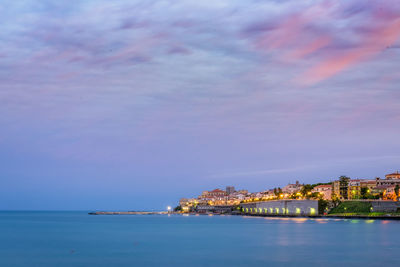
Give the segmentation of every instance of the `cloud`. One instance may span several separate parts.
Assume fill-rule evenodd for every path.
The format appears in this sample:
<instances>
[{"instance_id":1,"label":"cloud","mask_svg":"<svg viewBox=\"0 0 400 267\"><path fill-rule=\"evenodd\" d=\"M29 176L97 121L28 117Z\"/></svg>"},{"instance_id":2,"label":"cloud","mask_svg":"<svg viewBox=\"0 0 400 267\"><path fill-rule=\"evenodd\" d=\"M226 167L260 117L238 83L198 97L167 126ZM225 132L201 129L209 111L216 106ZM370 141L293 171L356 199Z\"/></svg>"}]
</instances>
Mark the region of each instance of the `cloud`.
<instances>
[{"instance_id":1,"label":"cloud","mask_svg":"<svg viewBox=\"0 0 400 267\"><path fill-rule=\"evenodd\" d=\"M361 38L360 45L347 51L341 52L336 52L336 54L329 59L322 61L301 75L300 82L309 85L311 85L327 79L347 69L352 66L370 58L383 51L395 43L400 36L400 18L388 23L387 24L364 34Z\"/></svg>"},{"instance_id":2,"label":"cloud","mask_svg":"<svg viewBox=\"0 0 400 267\"><path fill-rule=\"evenodd\" d=\"M62 1L56 4L48 1L37 4L28 0L24 5L10 4L9 14L25 14L21 16L10 15L4 19L4 31L0 33L3 59L0 63L1 95L3 122L15 121L15 131L31 127L29 122L36 122L40 129L52 129L64 138L77 129L82 132L82 136L103 135L112 136L112 128L121 129L121 136L127 140L143 140L162 139L163 133L189 133L195 135L228 134L232 136L252 136L259 141L274 136L289 136L327 129L352 127L372 132L389 130L388 125L398 117L399 110L396 104L396 78L389 78L380 84L385 90L378 90L376 82L395 67L396 49L383 50L386 45L396 46L398 31L398 4L371 5L359 0L347 5L336 1L313 1L305 3L297 1L252 1L247 4L229 1L196 3L191 1L173 2L138 1L131 3L120 1L88 1L73 5ZM65 131L64 121L69 125ZM387 121L379 120L384 115Z\"/></svg>"},{"instance_id":3,"label":"cloud","mask_svg":"<svg viewBox=\"0 0 400 267\"><path fill-rule=\"evenodd\" d=\"M206 178L225 178L246 177L250 179L253 177L263 176L267 176L283 174L288 174L299 175L299 173L303 173L313 171L320 169L326 169L334 167L343 166L347 166L351 164L363 163L368 162L387 162L385 161L393 162L400 159L400 156L396 155L383 155L381 156L357 157L338 159L324 162L318 161L315 162L315 165L303 165L295 167L281 168L275 169L253 170L230 172L225 172L213 174L206 176Z\"/></svg>"},{"instance_id":4,"label":"cloud","mask_svg":"<svg viewBox=\"0 0 400 267\"><path fill-rule=\"evenodd\" d=\"M214 174L207 176L209 178L220 178L239 177L248 177L264 175L270 174L291 173L297 172L297 171L301 170L305 170L315 168L315 166L301 166L303 167L291 168L274 169L258 170L237 172Z\"/></svg>"},{"instance_id":5,"label":"cloud","mask_svg":"<svg viewBox=\"0 0 400 267\"><path fill-rule=\"evenodd\" d=\"M276 61L283 61L289 64L306 65L313 65L299 75L295 81L303 85L313 85L337 75L351 67L367 60L395 44L400 35L399 24L400 10L399 5L390 1L378 4L367 4L358 0L350 4L331 1L323 1L303 7L295 7L267 20L256 22L244 28L241 35L247 39L251 40L256 49L266 54L271 54Z\"/></svg>"}]
</instances>

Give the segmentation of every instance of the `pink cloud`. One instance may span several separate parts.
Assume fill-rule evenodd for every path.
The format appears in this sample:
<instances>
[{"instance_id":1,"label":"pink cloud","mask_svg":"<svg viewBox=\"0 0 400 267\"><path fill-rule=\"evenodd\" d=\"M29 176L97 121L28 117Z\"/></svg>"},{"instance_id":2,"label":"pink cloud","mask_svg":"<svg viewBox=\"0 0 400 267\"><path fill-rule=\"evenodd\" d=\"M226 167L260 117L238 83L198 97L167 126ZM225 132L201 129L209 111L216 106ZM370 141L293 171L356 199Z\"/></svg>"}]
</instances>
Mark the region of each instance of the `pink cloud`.
<instances>
[{"instance_id":1,"label":"pink cloud","mask_svg":"<svg viewBox=\"0 0 400 267\"><path fill-rule=\"evenodd\" d=\"M398 39L400 35L400 19L398 19L386 26L380 27L373 31L368 32L362 36L362 42L358 47L351 49L345 53L333 56L328 59L321 62L305 72L299 80L300 83L306 85L312 85L327 79L352 66L375 55L384 50Z\"/></svg>"},{"instance_id":2,"label":"pink cloud","mask_svg":"<svg viewBox=\"0 0 400 267\"><path fill-rule=\"evenodd\" d=\"M328 45L332 42L332 37L328 36L322 36L317 38L311 42L300 48L293 51L291 51L287 54L285 58L289 61L298 60L303 58L315 52Z\"/></svg>"}]
</instances>

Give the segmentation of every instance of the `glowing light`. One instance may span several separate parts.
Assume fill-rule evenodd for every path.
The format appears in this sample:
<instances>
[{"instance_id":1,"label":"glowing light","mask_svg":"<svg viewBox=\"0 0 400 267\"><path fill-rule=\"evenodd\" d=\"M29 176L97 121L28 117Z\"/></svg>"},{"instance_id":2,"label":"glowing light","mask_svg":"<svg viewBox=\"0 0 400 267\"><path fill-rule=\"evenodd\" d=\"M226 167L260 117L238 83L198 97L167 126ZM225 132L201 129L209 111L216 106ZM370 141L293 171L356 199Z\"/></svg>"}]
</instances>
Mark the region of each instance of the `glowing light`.
<instances>
[{"instance_id":1,"label":"glowing light","mask_svg":"<svg viewBox=\"0 0 400 267\"><path fill-rule=\"evenodd\" d=\"M189 207L188 206L184 206L183 208L182 206L182 210L185 212L189 212Z\"/></svg>"},{"instance_id":2,"label":"glowing light","mask_svg":"<svg viewBox=\"0 0 400 267\"><path fill-rule=\"evenodd\" d=\"M167 206L167 210L170 211L171 211L171 206Z\"/></svg>"},{"instance_id":3,"label":"glowing light","mask_svg":"<svg viewBox=\"0 0 400 267\"><path fill-rule=\"evenodd\" d=\"M316 209L314 208L310 208L310 213L311 215L315 215L316 213Z\"/></svg>"}]
</instances>

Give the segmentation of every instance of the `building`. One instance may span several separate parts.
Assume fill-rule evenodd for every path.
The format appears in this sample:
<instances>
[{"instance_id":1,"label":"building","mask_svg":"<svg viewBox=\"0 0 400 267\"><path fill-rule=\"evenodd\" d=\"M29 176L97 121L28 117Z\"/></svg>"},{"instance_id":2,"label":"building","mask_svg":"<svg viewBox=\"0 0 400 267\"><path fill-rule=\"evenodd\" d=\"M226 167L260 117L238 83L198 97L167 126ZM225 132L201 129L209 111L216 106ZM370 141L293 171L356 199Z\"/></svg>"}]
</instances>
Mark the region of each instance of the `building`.
<instances>
[{"instance_id":1,"label":"building","mask_svg":"<svg viewBox=\"0 0 400 267\"><path fill-rule=\"evenodd\" d=\"M361 180L360 185L361 188L364 187L371 191L372 190L377 186L377 184L376 180Z\"/></svg>"},{"instance_id":2,"label":"building","mask_svg":"<svg viewBox=\"0 0 400 267\"><path fill-rule=\"evenodd\" d=\"M188 205L186 204L190 201L186 198L181 198L179 201L179 205L182 206Z\"/></svg>"},{"instance_id":3,"label":"building","mask_svg":"<svg viewBox=\"0 0 400 267\"><path fill-rule=\"evenodd\" d=\"M213 200L218 199L216 200L221 200L226 196L226 192L222 190L218 189L214 189L216 190L208 191L203 191L201 196L199 198L206 200Z\"/></svg>"},{"instance_id":4,"label":"building","mask_svg":"<svg viewBox=\"0 0 400 267\"><path fill-rule=\"evenodd\" d=\"M262 192L264 200L265 199L271 199L276 198L276 193L275 195L274 190L273 190L269 189L271 190L267 190L263 192Z\"/></svg>"},{"instance_id":5,"label":"building","mask_svg":"<svg viewBox=\"0 0 400 267\"><path fill-rule=\"evenodd\" d=\"M226 192L222 190L218 189L216 189L208 192L208 196L210 196L212 198L217 199L221 199L225 198L226 194Z\"/></svg>"},{"instance_id":6,"label":"building","mask_svg":"<svg viewBox=\"0 0 400 267\"><path fill-rule=\"evenodd\" d=\"M186 198L181 198L179 202L180 206L196 206L194 205L198 204L198 200L197 199L189 198L190 199Z\"/></svg>"},{"instance_id":7,"label":"building","mask_svg":"<svg viewBox=\"0 0 400 267\"><path fill-rule=\"evenodd\" d=\"M296 181L296 183L294 184L289 184L282 188L282 192L284 193L291 194L295 193L301 190L302 185L298 182L300 181Z\"/></svg>"},{"instance_id":8,"label":"building","mask_svg":"<svg viewBox=\"0 0 400 267\"><path fill-rule=\"evenodd\" d=\"M385 178L388 180L396 179L400 179L400 174L398 170L397 172L385 175Z\"/></svg>"},{"instance_id":9,"label":"building","mask_svg":"<svg viewBox=\"0 0 400 267\"><path fill-rule=\"evenodd\" d=\"M376 182L375 180L377 186L392 185L394 186L399 185L400 187L400 178L393 178L395 176L389 176L389 177L393 177L389 179L384 179L376 178ZM385 176L388 177L387 175Z\"/></svg>"},{"instance_id":10,"label":"building","mask_svg":"<svg viewBox=\"0 0 400 267\"><path fill-rule=\"evenodd\" d=\"M361 184L362 180L360 179L353 179L349 181L349 195L350 199L359 199L361 195Z\"/></svg>"},{"instance_id":11,"label":"building","mask_svg":"<svg viewBox=\"0 0 400 267\"><path fill-rule=\"evenodd\" d=\"M226 194L229 195L233 194L235 191L235 190L234 186L227 186L226 189Z\"/></svg>"},{"instance_id":12,"label":"building","mask_svg":"<svg viewBox=\"0 0 400 267\"><path fill-rule=\"evenodd\" d=\"M247 214L262 215L279 215L302 216L315 216L319 214L318 205L318 200L274 200L272 201L264 201L249 203L244 203L240 204L241 209L243 213Z\"/></svg>"},{"instance_id":13,"label":"building","mask_svg":"<svg viewBox=\"0 0 400 267\"><path fill-rule=\"evenodd\" d=\"M387 186L387 187L383 194L383 199L386 200L392 200L397 201L398 197L398 195L396 193L396 187L394 186Z\"/></svg>"},{"instance_id":14,"label":"building","mask_svg":"<svg viewBox=\"0 0 400 267\"><path fill-rule=\"evenodd\" d=\"M214 213L222 214L225 213L230 213L233 211L234 207L235 206L230 205L214 206L204 205L200 205L196 207L196 212L201 213L209 213L207 214Z\"/></svg>"},{"instance_id":15,"label":"building","mask_svg":"<svg viewBox=\"0 0 400 267\"><path fill-rule=\"evenodd\" d=\"M230 195L229 196L230 201L231 199L235 199L240 201L245 199L246 195L236 192L234 193L233 193Z\"/></svg>"},{"instance_id":16,"label":"building","mask_svg":"<svg viewBox=\"0 0 400 267\"><path fill-rule=\"evenodd\" d=\"M332 193L333 191L332 197L334 196L339 199L344 200L350 199L349 198L350 194L350 190L349 183L350 179L347 177L343 177L339 180L335 180L337 181L332 182Z\"/></svg>"},{"instance_id":17,"label":"building","mask_svg":"<svg viewBox=\"0 0 400 267\"><path fill-rule=\"evenodd\" d=\"M326 200L331 200L332 198L332 185L328 185L330 184L326 185L319 185L314 187L311 192L314 193L316 192L322 195L322 198Z\"/></svg>"},{"instance_id":18,"label":"building","mask_svg":"<svg viewBox=\"0 0 400 267\"><path fill-rule=\"evenodd\" d=\"M208 191L203 191L202 195L198 197L199 203L203 204L206 203L209 205L226 205L228 202L228 197L225 191L218 189L214 189L216 190Z\"/></svg>"}]
</instances>

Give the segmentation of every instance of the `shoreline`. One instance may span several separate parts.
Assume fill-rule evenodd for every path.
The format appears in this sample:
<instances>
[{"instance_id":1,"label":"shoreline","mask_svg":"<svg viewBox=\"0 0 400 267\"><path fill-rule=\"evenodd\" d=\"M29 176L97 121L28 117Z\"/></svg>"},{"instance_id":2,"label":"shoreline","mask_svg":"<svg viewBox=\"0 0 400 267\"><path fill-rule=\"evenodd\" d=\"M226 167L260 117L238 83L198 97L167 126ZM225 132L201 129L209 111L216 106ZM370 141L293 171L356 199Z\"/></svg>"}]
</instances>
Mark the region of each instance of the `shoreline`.
<instances>
[{"instance_id":1,"label":"shoreline","mask_svg":"<svg viewBox=\"0 0 400 267\"><path fill-rule=\"evenodd\" d=\"M302 216L288 215L269 215L249 214L231 214L229 215L242 216L265 217L270 217L291 218L310 218L308 219L315 218L322 218L343 219L358 219L369 220L373 219L384 220L400 220L400 216L388 216L382 215L378 216L358 215L342 215L338 214L326 215L312 215L308 216L306 215Z\"/></svg>"},{"instance_id":2,"label":"shoreline","mask_svg":"<svg viewBox=\"0 0 400 267\"><path fill-rule=\"evenodd\" d=\"M224 213L182 213L162 211L161 212L143 211L100 211L96 212L89 212L88 215L188 215L201 216L199 215L206 216L230 216L228 215L237 216L242 216L263 217L286 218L306 218L310 219L315 218L321 218L344 219L358 219L369 220L373 219L382 220L400 220L400 215L387 215L371 216L359 214L360 215L346 215L342 214L322 215L311 215L309 216L305 215L301 216L291 215L275 215L253 214L246 214Z\"/></svg>"}]
</instances>

